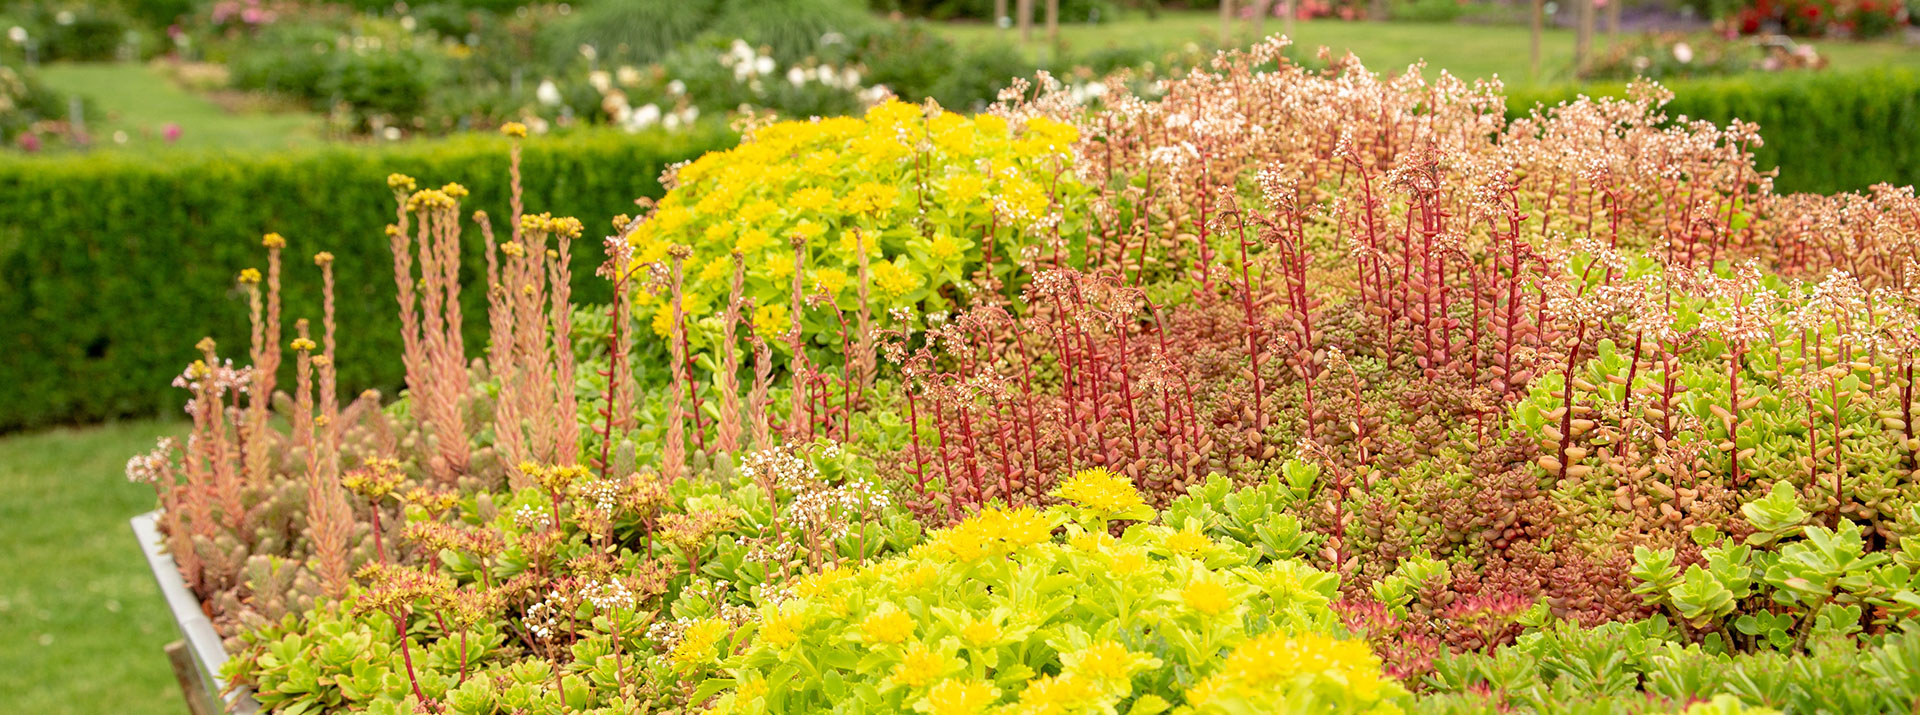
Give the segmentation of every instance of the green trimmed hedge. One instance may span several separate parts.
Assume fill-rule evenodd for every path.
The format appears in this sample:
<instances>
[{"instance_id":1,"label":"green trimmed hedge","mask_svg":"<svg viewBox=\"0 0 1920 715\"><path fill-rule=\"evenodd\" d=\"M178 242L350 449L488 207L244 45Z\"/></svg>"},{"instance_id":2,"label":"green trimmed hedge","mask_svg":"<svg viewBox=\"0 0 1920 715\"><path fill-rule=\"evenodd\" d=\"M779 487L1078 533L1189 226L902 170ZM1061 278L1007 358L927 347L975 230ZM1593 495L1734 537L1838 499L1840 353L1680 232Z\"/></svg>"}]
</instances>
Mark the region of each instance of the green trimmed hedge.
<instances>
[{"instance_id":1,"label":"green trimmed hedge","mask_svg":"<svg viewBox=\"0 0 1920 715\"><path fill-rule=\"evenodd\" d=\"M1775 184L1776 191L1829 193L1862 190L1881 182L1903 185L1920 183L1920 74L1902 68L1849 73L1805 72L1668 83L1676 98L1666 107L1666 114L1723 123L1733 118L1758 123L1765 145L1754 152L1760 166L1781 168ZM1553 105L1580 94L1618 96L1625 94L1625 85L1611 84L1578 89L1516 90L1508 96L1509 117L1523 116L1538 103Z\"/></svg>"},{"instance_id":2,"label":"green trimmed hedge","mask_svg":"<svg viewBox=\"0 0 1920 715\"><path fill-rule=\"evenodd\" d=\"M285 343L295 318L319 319L319 274L310 257L321 250L336 255L342 394L370 387L391 391L403 380L391 258L382 228L395 217L386 175L408 173L428 187L458 181L472 190L463 207L489 211L498 232L507 231L507 145L499 136L469 136L448 140L386 147L342 146L262 157L207 156L158 160L117 155L0 160L0 364L0 430L174 412L186 396L167 384L196 355L192 345L203 335L217 339L221 354L246 363L247 307L234 278L243 267L265 267L264 232L285 234ZM634 212L633 199L662 194L657 178L666 166L736 141L721 129L675 135L594 132L528 140L523 161L527 210L579 217L590 229L576 248L577 301L605 301L607 291L590 268L602 255L597 237L609 233L608 218ZM469 229L463 298L470 316L484 315L480 232ZM487 321L468 319L470 346L483 343Z\"/></svg>"}]
</instances>

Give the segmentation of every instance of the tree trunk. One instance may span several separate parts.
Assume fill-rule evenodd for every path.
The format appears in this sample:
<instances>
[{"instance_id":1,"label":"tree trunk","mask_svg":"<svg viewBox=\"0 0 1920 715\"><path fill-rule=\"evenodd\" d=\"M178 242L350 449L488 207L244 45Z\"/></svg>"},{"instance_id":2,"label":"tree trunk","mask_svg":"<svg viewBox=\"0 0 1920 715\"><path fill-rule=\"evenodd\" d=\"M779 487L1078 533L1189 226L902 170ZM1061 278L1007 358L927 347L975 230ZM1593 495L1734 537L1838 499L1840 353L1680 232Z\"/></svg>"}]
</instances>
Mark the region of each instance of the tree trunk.
<instances>
[{"instance_id":1,"label":"tree trunk","mask_svg":"<svg viewBox=\"0 0 1920 715\"><path fill-rule=\"evenodd\" d=\"M1272 0L1253 0L1256 42L1265 40L1266 35L1265 26L1272 4Z\"/></svg>"},{"instance_id":2,"label":"tree trunk","mask_svg":"<svg viewBox=\"0 0 1920 715\"><path fill-rule=\"evenodd\" d=\"M1623 4L1622 0L1607 0L1607 31L1609 35L1610 42L1617 44L1619 40L1622 9Z\"/></svg>"},{"instance_id":3,"label":"tree trunk","mask_svg":"<svg viewBox=\"0 0 1920 715\"><path fill-rule=\"evenodd\" d=\"M1294 25L1297 12L1297 4L1296 0L1282 0L1284 16L1283 21L1283 31L1290 40L1295 39L1295 30Z\"/></svg>"},{"instance_id":4,"label":"tree trunk","mask_svg":"<svg viewBox=\"0 0 1920 715\"><path fill-rule=\"evenodd\" d=\"M995 0L992 21L996 28L1006 29L1004 23L1008 16L1008 0Z\"/></svg>"},{"instance_id":5,"label":"tree trunk","mask_svg":"<svg viewBox=\"0 0 1920 715\"><path fill-rule=\"evenodd\" d=\"M1059 8L1060 0L1047 0L1045 12L1046 31L1050 45L1058 46L1059 41Z\"/></svg>"},{"instance_id":6,"label":"tree trunk","mask_svg":"<svg viewBox=\"0 0 1920 715\"><path fill-rule=\"evenodd\" d=\"M1577 75L1583 72L1589 59L1596 22L1596 8L1591 0L1573 0L1576 4L1578 12L1577 17L1578 24L1574 52L1574 70Z\"/></svg>"},{"instance_id":7,"label":"tree trunk","mask_svg":"<svg viewBox=\"0 0 1920 715\"><path fill-rule=\"evenodd\" d=\"M1222 47L1228 47L1232 45L1231 31L1234 12L1234 0L1220 0L1220 18L1219 40Z\"/></svg>"},{"instance_id":8,"label":"tree trunk","mask_svg":"<svg viewBox=\"0 0 1920 715\"><path fill-rule=\"evenodd\" d=\"M1033 22L1033 0L1016 0L1015 21L1019 30L1020 42L1025 43L1030 42Z\"/></svg>"},{"instance_id":9,"label":"tree trunk","mask_svg":"<svg viewBox=\"0 0 1920 715\"><path fill-rule=\"evenodd\" d=\"M1541 51L1543 28L1544 0L1532 0L1530 19L1531 38L1530 47L1530 79L1538 81L1540 77Z\"/></svg>"}]
</instances>

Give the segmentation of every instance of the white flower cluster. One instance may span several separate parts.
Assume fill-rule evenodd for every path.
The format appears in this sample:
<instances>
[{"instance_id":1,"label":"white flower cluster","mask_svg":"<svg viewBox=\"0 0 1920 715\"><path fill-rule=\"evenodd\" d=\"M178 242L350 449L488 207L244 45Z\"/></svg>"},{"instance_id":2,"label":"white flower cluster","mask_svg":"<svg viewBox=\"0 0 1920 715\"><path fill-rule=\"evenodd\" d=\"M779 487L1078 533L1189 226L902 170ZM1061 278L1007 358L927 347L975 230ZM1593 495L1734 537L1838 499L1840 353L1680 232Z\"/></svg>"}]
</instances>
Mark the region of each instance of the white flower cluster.
<instances>
[{"instance_id":1,"label":"white flower cluster","mask_svg":"<svg viewBox=\"0 0 1920 715\"><path fill-rule=\"evenodd\" d=\"M775 446L748 454L743 458L739 473L748 480L774 484L779 489L785 491L800 491L818 484L820 477L818 470L807 460L797 455L786 446Z\"/></svg>"},{"instance_id":2,"label":"white flower cluster","mask_svg":"<svg viewBox=\"0 0 1920 715\"><path fill-rule=\"evenodd\" d=\"M251 369L236 368L230 359L204 368L199 361L190 366L171 382L174 387L186 389L198 396L204 390L207 397L216 402L230 393L246 394L251 380ZM197 417L200 403L199 399L190 399L183 408L187 414Z\"/></svg>"},{"instance_id":3,"label":"white flower cluster","mask_svg":"<svg viewBox=\"0 0 1920 715\"><path fill-rule=\"evenodd\" d=\"M154 450L149 453L132 457L126 465L126 473L130 482L146 484L155 484L162 481L164 475L170 471L172 464L171 457L176 447L176 441L170 437L160 439Z\"/></svg>"},{"instance_id":4,"label":"white flower cluster","mask_svg":"<svg viewBox=\"0 0 1920 715\"><path fill-rule=\"evenodd\" d=\"M837 69L828 63L812 67L795 66L788 69L786 76L789 83L795 87L803 87L810 83L818 83L831 88L852 91L858 91L862 89L860 82L862 78L859 69L851 65Z\"/></svg>"},{"instance_id":5,"label":"white flower cluster","mask_svg":"<svg viewBox=\"0 0 1920 715\"><path fill-rule=\"evenodd\" d=\"M851 92L865 105L872 106L894 95L885 85L862 86L862 71L854 66L836 67L828 63L809 67L793 66L784 73L788 83L797 89L813 83L832 89ZM727 51L717 57L720 64L731 69L735 82L746 85L753 93L762 94L767 90L763 80L775 76L779 66L772 56L760 52L741 39L735 39Z\"/></svg>"},{"instance_id":6,"label":"white flower cluster","mask_svg":"<svg viewBox=\"0 0 1920 715\"><path fill-rule=\"evenodd\" d=\"M549 512L530 505L523 505L514 512L513 517L514 522L518 528L529 531L544 531L551 526Z\"/></svg>"},{"instance_id":7,"label":"white flower cluster","mask_svg":"<svg viewBox=\"0 0 1920 715\"><path fill-rule=\"evenodd\" d=\"M574 488L575 495L582 502L591 507L602 511L613 512L619 504L623 492L624 481L615 479L595 479L580 484Z\"/></svg>"},{"instance_id":8,"label":"white flower cluster","mask_svg":"<svg viewBox=\"0 0 1920 715\"><path fill-rule=\"evenodd\" d=\"M546 598L529 606L524 613L523 620L533 637L544 640L552 638L560 630L563 605L567 603L564 595L556 590L550 592Z\"/></svg>"},{"instance_id":9,"label":"white flower cluster","mask_svg":"<svg viewBox=\"0 0 1920 715\"><path fill-rule=\"evenodd\" d=\"M691 104L685 104L673 109L663 111L658 105L649 103L638 108L614 113L614 120L629 132L636 132L657 125L671 132L690 125L700 116L699 108Z\"/></svg>"},{"instance_id":10,"label":"white flower cluster","mask_svg":"<svg viewBox=\"0 0 1920 715\"><path fill-rule=\"evenodd\" d=\"M617 579L609 579L605 581L590 584L581 590L581 596L599 611L604 612L619 610L632 610L638 603L636 596L626 585Z\"/></svg>"},{"instance_id":11,"label":"white flower cluster","mask_svg":"<svg viewBox=\"0 0 1920 715\"><path fill-rule=\"evenodd\" d=\"M732 69L735 81L748 84L757 92L761 91L760 78L773 76L777 69L777 64L771 54L763 54L741 39L735 39L728 50L719 56L718 61L721 65Z\"/></svg>"}]
</instances>

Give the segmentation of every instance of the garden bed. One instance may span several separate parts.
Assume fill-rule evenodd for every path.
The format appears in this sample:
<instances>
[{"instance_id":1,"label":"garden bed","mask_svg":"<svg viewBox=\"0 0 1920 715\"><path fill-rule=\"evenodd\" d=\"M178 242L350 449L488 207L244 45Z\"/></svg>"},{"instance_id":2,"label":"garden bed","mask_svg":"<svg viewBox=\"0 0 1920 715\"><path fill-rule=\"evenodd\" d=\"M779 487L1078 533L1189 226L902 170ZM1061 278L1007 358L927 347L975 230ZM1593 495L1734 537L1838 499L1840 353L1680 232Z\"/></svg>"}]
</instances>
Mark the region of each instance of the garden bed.
<instances>
[{"instance_id":1,"label":"garden bed","mask_svg":"<svg viewBox=\"0 0 1920 715\"><path fill-rule=\"evenodd\" d=\"M1052 81L975 117L890 101L860 116L748 126L739 145L669 170L666 196L603 224L607 305L576 304L572 269L597 223L526 210L521 125L508 125L508 220L462 207L475 191L392 173L389 237L407 393L343 395L341 345L367 334L335 310L335 290L376 274L271 232L259 240L266 262L232 278L248 305L249 340L237 346L206 337L174 384L189 392L193 432L128 461L128 478L153 486L183 598L233 649L222 675L255 687L261 710L295 713L851 712L1046 713L1872 712L1909 710L1920 695L1920 493L1920 446L1912 411L1920 331L1920 196L1885 187L1868 196L1781 195L1755 162L1753 125L1677 121L1657 86L1507 118L1498 85L1377 76L1351 61L1324 72L1284 62L1280 41L1219 60L1145 98L1120 85L1092 109ZM485 271L485 350L469 346L462 278ZM285 299L283 274L318 282L318 312Z\"/></svg>"}]
</instances>

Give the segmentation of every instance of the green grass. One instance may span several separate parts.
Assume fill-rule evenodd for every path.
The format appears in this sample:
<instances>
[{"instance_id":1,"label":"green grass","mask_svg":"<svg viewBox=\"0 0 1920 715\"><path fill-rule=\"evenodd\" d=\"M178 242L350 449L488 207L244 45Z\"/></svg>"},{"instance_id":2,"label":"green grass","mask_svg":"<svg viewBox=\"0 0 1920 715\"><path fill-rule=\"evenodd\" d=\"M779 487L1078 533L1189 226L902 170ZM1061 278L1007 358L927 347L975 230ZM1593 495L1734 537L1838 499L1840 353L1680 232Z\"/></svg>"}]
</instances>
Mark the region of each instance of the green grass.
<instances>
[{"instance_id":1,"label":"green grass","mask_svg":"<svg viewBox=\"0 0 1920 715\"><path fill-rule=\"evenodd\" d=\"M184 432L177 423L148 421L0 436L0 541L0 660L0 711L46 715L108 713L134 715L182 713L186 708L161 646L179 637L126 519L154 507L152 490L126 481L123 469L128 456L151 449L157 437Z\"/></svg>"},{"instance_id":2,"label":"green grass","mask_svg":"<svg viewBox=\"0 0 1920 715\"><path fill-rule=\"evenodd\" d=\"M1542 85L1569 81L1575 34L1566 30L1549 30L1542 37L1541 77L1529 77L1530 31L1525 26L1448 23L1314 21L1296 22L1294 34L1295 44L1310 51L1324 45L1338 55L1351 50L1372 70L1398 72L1416 61L1427 60L1430 70L1445 69L1462 78L1499 76L1510 86ZM1167 12L1156 20L1137 15L1102 24L1061 25L1060 39L1068 53L1079 54L1111 48L1150 47L1172 50L1192 41L1204 45L1218 39L1218 14L1209 11ZM1890 65L1920 67L1920 54L1895 39L1859 43L1819 42L1814 46L1830 58L1832 70L1848 70ZM1016 31L1000 31L985 23L940 23L936 30L966 46L1016 39ZM1257 37L1251 22L1237 23L1237 35L1243 43ZM1035 27L1036 39L1027 52L1040 57L1046 50L1041 28ZM1283 25L1277 20L1265 24L1266 33L1281 34ZM1596 46L1606 47L1603 35Z\"/></svg>"},{"instance_id":3,"label":"green grass","mask_svg":"<svg viewBox=\"0 0 1920 715\"><path fill-rule=\"evenodd\" d=\"M91 100L96 116L86 119L96 145L112 145L115 131L126 132L127 145L113 149L160 152L172 149L221 149L241 151L269 150L319 142L324 124L319 116L303 112L260 112L232 113L205 96L180 88L152 67L127 63L59 64L41 67L37 73L47 85L59 91L83 96ZM170 123L181 126L180 141L169 146L162 137L163 128Z\"/></svg>"}]
</instances>

